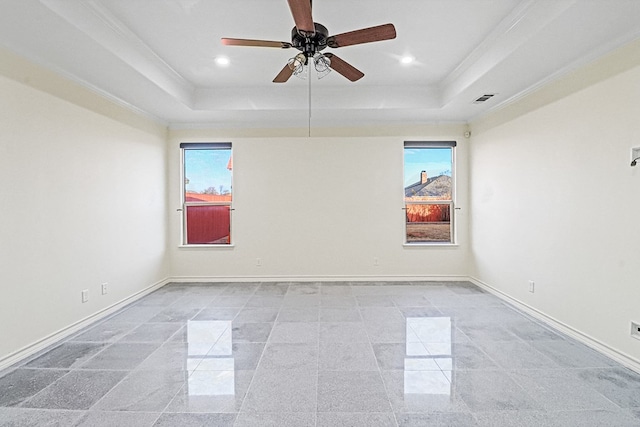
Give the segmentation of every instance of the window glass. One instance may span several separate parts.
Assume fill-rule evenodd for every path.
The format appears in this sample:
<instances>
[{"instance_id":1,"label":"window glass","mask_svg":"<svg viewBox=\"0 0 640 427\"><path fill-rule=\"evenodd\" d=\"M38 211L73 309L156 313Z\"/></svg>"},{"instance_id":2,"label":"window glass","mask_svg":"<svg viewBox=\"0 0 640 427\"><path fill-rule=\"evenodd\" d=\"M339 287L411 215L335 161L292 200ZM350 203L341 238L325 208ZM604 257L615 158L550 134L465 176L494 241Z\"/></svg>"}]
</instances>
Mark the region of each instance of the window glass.
<instances>
[{"instance_id":1,"label":"window glass","mask_svg":"<svg viewBox=\"0 0 640 427\"><path fill-rule=\"evenodd\" d=\"M231 189L231 148L227 149L184 149L184 156L185 196L185 201L199 202L223 201L231 201L232 197Z\"/></svg>"},{"instance_id":2,"label":"window glass","mask_svg":"<svg viewBox=\"0 0 640 427\"><path fill-rule=\"evenodd\" d=\"M183 244L231 244L232 163L231 144L181 144L182 151L184 184L183 191Z\"/></svg>"},{"instance_id":3,"label":"window glass","mask_svg":"<svg viewBox=\"0 0 640 427\"><path fill-rule=\"evenodd\" d=\"M440 143L421 142L417 143L405 143L404 156L404 189L405 211L405 243L453 243L453 223L452 219L453 201L453 154L455 143L451 142Z\"/></svg>"}]
</instances>

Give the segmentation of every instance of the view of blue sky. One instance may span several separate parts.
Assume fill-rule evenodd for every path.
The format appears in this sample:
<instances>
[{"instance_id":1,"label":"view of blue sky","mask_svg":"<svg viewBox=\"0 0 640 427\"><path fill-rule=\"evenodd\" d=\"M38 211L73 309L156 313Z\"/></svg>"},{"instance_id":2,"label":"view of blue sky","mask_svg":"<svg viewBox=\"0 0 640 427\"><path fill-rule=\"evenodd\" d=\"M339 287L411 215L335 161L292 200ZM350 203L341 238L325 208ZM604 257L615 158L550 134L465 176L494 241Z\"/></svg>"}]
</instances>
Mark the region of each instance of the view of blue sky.
<instances>
[{"instance_id":1,"label":"view of blue sky","mask_svg":"<svg viewBox=\"0 0 640 427\"><path fill-rule=\"evenodd\" d=\"M220 191L220 185L225 190L231 190L231 172L226 168L231 154L231 149L206 150L185 150L185 176L189 181L185 190L200 193L209 187L213 187ZM430 178L444 174L451 175L452 163L451 148L404 148L404 187L409 186L419 181L421 171L425 170Z\"/></svg>"},{"instance_id":2,"label":"view of blue sky","mask_svg":"<svg viewBox=\"0 0 640 427\"><path fill-rule=\"evenodd\" d=\"M231 172L227 168L231 153L231 149L202 149L200 150L184 150L185 177L189 180L186 186L187 191L202 193L206 188L213 187L220 192L220 186L222 186L224 191L231 191Z\"/></svg>"},{"instance_id":3,"label":"view of blue sky","mask_svg":"<svg viewBox=\"0 0 640 427\"><path fill-rule=\"evenodd\" d=\"M406 187L420 181L420 175L422 170L426 171L429 177L435 177L443 174L447 175L451 175L452 163L452 155L451 148L404 148L404 187Z\"/></svg>"}]
</instances>

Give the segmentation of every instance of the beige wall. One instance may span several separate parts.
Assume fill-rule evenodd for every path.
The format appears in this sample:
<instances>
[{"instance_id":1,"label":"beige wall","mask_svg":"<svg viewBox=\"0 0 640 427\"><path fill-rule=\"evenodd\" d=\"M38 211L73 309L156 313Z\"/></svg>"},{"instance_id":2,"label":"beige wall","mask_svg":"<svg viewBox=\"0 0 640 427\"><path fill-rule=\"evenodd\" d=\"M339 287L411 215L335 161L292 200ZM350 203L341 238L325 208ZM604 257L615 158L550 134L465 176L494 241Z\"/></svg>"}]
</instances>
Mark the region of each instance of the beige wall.
<instances>
[{"instance_id":1,"label":"beige wall","mask_svg":"<svg viewBox=\"0 0 640 427\"><path fill-rule=\"evenodd\" d=\"M640 341L630 338L630 321L640 321L640 226L640 167L630 168L630 149L640 146L640 50L636 44L574 75L568 82L574 85L574 93L567 93L567 85L560 81L526 100L533 109L527 113L520 104L472 125L473 133L470 156L472 253L471 273L475 278L566 327L593 344L640 364ZM528 280L535 280L535 294L528 291ZM581 89L576 83L586 82L590 83ZM634 58L635 66L630 66L629 59ZM553 101L554 92L560 95Z\"/></svg>"},{"instance_id":2,"label":"beige wall","mask_svg":"<svg viewBox=\"0 0 640 427\"><path fill-rule=\"evenodd\" d=\"M0 76L0 365L10 360L14 353L105 309L164 279L168 274L166 254L166 133L162 128L138 119L131 112L131 121L145 126L131 126L50 95L42 88L36 89L26 84L34 68L12 62L12 78ZM75 86L73 90L90 103L93 96L98 111L104 100ZM81 292L84 288L90 291L90 301L81 304ZM108 295L100 295L100 285L108 281ZM58 77L52 76L50 81L54 86ZM38 81L46 86L46 77Z\"/></svg>"},{"instance_id":3,"label":"beige wall","mask_svg":"<svg viewBox=\"0 0 640 427\"><path fill-rule=\"evenodd\" d=\"M182 278L286 279L301 278L310 280L333 279L402 278L466 276L468 261L467 214L467 141L463 137L463 126L442 129L424 129L422 136L352 137L329 136L318 137L243 138L235 136L219 136L212 131L174 131L169 140L170 175L169 185L172 275ZM403 143L405 139L417 140L458 140L458 198L460 210L457 215L458 247L403 248L404 230L403 191ZM188 141L229 141L233 142L234 176L233 248L180 248L180 213L176 211L180 206L180 156L179 143ZM259 257L262 265L256 266Z\"/></svg>"}]
</instances>

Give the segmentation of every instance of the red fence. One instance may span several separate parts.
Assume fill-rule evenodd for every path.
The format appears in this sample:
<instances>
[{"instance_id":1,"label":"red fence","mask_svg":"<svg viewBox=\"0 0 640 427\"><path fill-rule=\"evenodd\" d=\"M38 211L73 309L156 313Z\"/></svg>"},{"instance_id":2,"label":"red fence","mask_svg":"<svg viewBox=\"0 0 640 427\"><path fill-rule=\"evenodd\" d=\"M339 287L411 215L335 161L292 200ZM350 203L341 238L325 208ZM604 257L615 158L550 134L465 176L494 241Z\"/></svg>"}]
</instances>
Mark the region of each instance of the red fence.
<instances>
[{"instance_id":1,"label":"red fence","mask_svg":"<svg viewBox=\"0 0 640 427\"><path fill-rule=\"evenodd\" d=\"M230 243L230 213L229 206L224 206L206 205L204 206L187 206L187 243L190 244L226 244Z\"/></svg>"},{"instance_id":2,"label":"red fence","mask_svg":"<svg viewBox=\"0 0 640 427\"><path fill-rule=\"evenodd\" d=\"M411 223L416 222L450 222L450 205L446 204L406 204L406 210L407 222Z\"/></svg>"}]
</instances>

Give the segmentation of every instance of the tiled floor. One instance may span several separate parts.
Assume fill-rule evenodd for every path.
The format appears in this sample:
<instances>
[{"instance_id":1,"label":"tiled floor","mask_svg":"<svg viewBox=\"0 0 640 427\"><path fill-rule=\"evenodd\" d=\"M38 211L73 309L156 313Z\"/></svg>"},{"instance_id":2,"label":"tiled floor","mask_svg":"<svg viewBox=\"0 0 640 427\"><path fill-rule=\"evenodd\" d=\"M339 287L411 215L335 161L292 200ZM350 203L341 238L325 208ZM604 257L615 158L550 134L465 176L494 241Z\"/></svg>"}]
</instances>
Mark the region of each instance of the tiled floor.
<instances>
[{"instance_id":1,"label":"tiled floor","mask_svg":"<svg viewBox=\"0 0 640 427\"><path fill-rule=\"evenodd\" d=\"M146 426L512 426L640 426L640 376L574 341L557 334L469 283L353 283L171 284L43 354L0 374L0 425Z\"/></svg>"}]
</instances>

